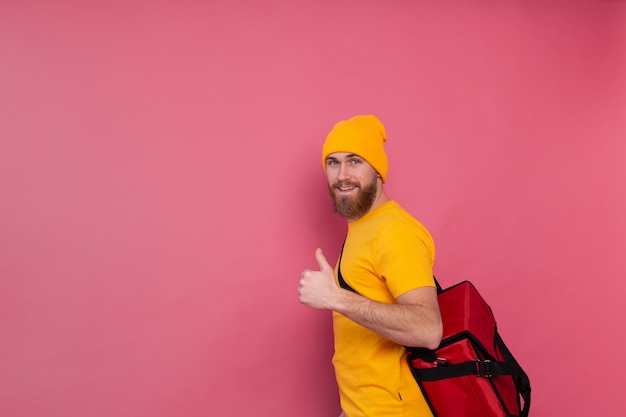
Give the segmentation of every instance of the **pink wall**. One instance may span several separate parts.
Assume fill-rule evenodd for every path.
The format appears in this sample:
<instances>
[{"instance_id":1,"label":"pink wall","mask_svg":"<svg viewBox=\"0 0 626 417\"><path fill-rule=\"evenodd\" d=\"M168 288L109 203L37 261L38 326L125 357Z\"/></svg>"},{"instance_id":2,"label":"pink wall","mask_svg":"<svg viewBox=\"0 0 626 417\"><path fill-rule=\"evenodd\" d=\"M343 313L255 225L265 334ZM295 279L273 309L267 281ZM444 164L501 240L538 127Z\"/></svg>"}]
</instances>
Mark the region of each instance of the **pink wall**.
<instances>
[{"instance_id":1,"label":"pink wall","mask_svg":"<svg viewBox=\"0 0 626 417\"><path fill-rule=\"evenodd\" d=\"M397 1L141 2L131 6L115 2L3 1L0 13L0 415L8 417L333 416L339 412L330 359L332 352L329 313L309 310L298 303L295 290L301 269L315 266L313 251L319 245L334 259L346 227L332 212L318 158L322 139L336 120L367 111L378 115L387 126L391 164L387 191L431 229L438 247L437 274L444 285L471 278L494 307L503 336L531 376L534 391L532 416L586 416L614 414L621 404L625 362L622 354L625 288L626 134L626 3L622 1Z\"/></svg>"}]
</instances>

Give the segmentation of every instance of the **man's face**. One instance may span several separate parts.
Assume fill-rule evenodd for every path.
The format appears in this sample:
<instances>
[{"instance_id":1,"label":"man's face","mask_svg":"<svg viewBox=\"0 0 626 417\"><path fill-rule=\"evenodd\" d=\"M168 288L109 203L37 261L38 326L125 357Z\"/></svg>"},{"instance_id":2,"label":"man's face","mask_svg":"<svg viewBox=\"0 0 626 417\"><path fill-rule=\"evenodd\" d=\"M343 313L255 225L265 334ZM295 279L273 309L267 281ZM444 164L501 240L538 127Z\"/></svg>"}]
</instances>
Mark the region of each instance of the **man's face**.
<instances>
[{"instance_id":1,"label":"man's face","mask_svg":"<svg viewBox=\"0 0 626 417\"><path fill-rule=\"evenodd\" d=\"M335 212L351 221L360 218L370 210L379 194L379 176L370 164L358 155L339 151L328 156L326 160L326 172L329 184L330 195L333 199Z\"/></svg>"}]
</instances>

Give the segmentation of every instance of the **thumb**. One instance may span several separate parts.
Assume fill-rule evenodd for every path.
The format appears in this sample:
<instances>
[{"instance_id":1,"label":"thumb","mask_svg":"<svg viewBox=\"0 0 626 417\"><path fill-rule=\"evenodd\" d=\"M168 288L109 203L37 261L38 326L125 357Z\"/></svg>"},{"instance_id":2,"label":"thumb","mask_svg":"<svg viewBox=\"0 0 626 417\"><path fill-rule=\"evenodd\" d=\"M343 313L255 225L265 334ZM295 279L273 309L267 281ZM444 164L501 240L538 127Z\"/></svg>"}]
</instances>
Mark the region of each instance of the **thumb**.
<instances>
[{"instance_id":1,"label":"thumb","mask_svg":"<svg viewBox=\"0 0 626 417\"><path fill-rule=\"evenodd\" d=\"M333 269L327 261L323 254L321 249L319 247L315 252L315 257L321 271L333 271Z\"/></svg>"}]
</instances>

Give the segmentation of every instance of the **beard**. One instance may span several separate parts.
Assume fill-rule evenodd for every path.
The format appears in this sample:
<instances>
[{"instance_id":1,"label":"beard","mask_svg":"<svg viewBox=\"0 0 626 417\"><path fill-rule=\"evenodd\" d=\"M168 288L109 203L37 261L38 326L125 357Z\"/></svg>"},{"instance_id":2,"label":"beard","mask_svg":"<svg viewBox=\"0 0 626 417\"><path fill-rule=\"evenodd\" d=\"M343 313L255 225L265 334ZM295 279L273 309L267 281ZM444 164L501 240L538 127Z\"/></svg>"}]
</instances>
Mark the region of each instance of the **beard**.
<instances>
[{"instance_id":1,"label":"beard","mask_svg":"<svg viewBox=\"0 0 626 417\"><path fill-rule=\"evenodd\" d=\"M338 182L329 187L331 196L334 204L334 211L341 216L351 221L359 218L368 213L375 201L378 193L378 186L377 179L375 175L371 182L361 186L357 183L347 181L343 182ZM336 187L355 186L357 191L356 196L340 196L336 195Z\"/></svg>"}]
</instances>

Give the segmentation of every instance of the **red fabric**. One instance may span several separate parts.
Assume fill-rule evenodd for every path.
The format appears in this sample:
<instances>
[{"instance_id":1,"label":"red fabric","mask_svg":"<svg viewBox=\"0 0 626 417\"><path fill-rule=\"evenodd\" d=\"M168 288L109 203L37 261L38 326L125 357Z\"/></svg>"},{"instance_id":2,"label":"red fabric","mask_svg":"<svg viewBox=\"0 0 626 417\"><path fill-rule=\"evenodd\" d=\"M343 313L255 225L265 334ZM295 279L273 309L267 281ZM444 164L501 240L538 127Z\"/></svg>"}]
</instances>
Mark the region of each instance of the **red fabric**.
<instances>
[{"instance_id":1,"label":"red fabric","mask_svg":"<svg viewBox=\"0 0 626 417\"><path fill-rule=\"evenodd\" d=\"M498 361L504 361L495 344L496 323L490 308L470 282L463 282L446 290L439 295L439 300L444 329L444 336L440 347L435 351L438 361L432 362L422 359L412 359L411 364L415 369L435 368L443 359L450 365L471 361L488 359ZM418 381L434 412L437 417L492 417L517 416L520 412L517 391L512 377L508 375L487 378L483 376L470 375L431 381Z\"/></svg>"}]
</instances>

